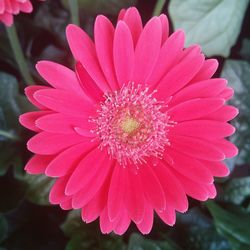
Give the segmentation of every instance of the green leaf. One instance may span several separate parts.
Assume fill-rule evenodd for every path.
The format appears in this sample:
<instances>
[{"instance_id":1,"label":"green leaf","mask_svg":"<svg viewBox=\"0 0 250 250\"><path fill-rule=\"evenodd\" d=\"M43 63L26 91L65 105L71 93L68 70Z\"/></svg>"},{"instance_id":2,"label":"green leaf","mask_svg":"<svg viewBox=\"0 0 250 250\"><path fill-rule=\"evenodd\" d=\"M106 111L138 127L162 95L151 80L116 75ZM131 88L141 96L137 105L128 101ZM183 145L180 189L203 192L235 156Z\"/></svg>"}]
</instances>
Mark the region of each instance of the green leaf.
<instances>
[{"instance_id":1,"label":"green leaf","mask_svg":"<svg viewBox=\"0 0 250 250\"><path fill-rule=\"evenodd\" d=\"M237 133L231 137L232 141L238 146L239 150L239 155L234 158L235 164L239 164L237 165L248 163L250 162L250 135L249 131L250 121L250 108L249 104L250 96L250 81L249 83L250 75L250 63L245 61L237 60L226 60L220 77L227 78L229 86L233 88L235 93L233 99L229 103L237 107L240 111L240 112L236 119L233 120L232 123L237 129Z\"/></svg>"},{"instance_id":2,"label":"green leaf","mask_svg":"<svg viewBox=\"0 0 250 250\"><path fill-rule=\"evenodd\" d=\"M49 198L48 200L50 190L52 186L54 183L54 179L48 177L44 175L32 175L26 174L23 180L28 184L28 186L26 194L26 198L30 201L36 204L43 205L49 205Z\"/></svg>"},{"instance_id":3,"label":"green leaf","mask_svg":"<svg viewBox=\"0 0 250 250\"><path fill-rule=\"evenodd\" d=\"M79 234L78 234L74 236L69 240L69 241L66 247L66 250L84 250L91 249L90 246L91 248L92 242L90 241L84 241L83 237Z\"/></svg>"},{"instance_id":4,"label":"green leaf","mask_svg":"<svg viewBox=\"0 0 250 250\"><path fill-rule=\"evenodd\" d=\"M182 243L182 247L185 247L185 250L232 250L230 244L227 239L219 234L216 230L212 220L205 215L198 207L190 209L186 214L179 214L177 218L177 228L176 232L178 241Z\"/></svg>"},{"instance_id":5,"label":"green leaf","mask_svg":"<svg viewBox=\"0 0 250 250\"><path fill-rule=\"evenodd\" d=\"M230 241L237 241L241 244L245 244L250 245L250 232L249 228L250 220L250 214L242 213L243 212L239 209L238 213L235 212L233 213L226 210L217 205L213 202L209 201L210 202L206 202L206 204L208 208L214 219L215 224L217 229L219 233L226 237Z\"/></svg>"},{"instance_id":6,"label":"green leaf","mask_svg":"<svg viewBox=\"0 0 250 250\"><path fill-rule=\"evenodd\" d=\"M18 84L16 78L6 73L0 72L0 149L1 153L0 158L0 176L3 176L11 165L17 167L21 165L21 141L20 141L22 129L18 121L18 116L24 111L31 110L30 106L24 96L19 94L18 89Z\"/></svg>"},{"instance_id":7,"label":"green leaf","mask_svg":"<svg viewBox=\"0 0 250 250\"><path fill-rule=\"evenodd\" d=\"M123 241L122 237L121 237L117 235L112 235L112 236L107 238L103 241L102 242L102 249L105 250L111 250L109 249L116 250L126 250L127 248L124 242Z\"/></svg>"},{"instance_id":8,"label":"green leaf","mask_svg":"<svg viewBox=\"0 0 250 250\"><path fill-rule=\"evenodd\" d=\"M10 133L10 138L12 132L14 138L16 136L14 131L12 130L20 130L20 126L17 119L20 114L21 114L21 111L18 105L17 98L18 100L18 84L16 78L8 74L1 72L0 73L0 105L5 121L4 120L5 126L1 128L0 132L1 131Z\"/></svg>"},{"instance_id":9,"label":"green leaf","mask_svg":"<svg viewBox=\"0 0 250 250\"><path fill-rule=\"evenodd\" d=\"M235 44L241 29L241 26L245 12L249 2L249 0L212 0L208 1L192 0L170 0L169 10L170 16L173 22L174 29L183 28L186 32L186 45L197 43L201 45L204 52L207 56L218 55L228 57L230 53L231 47Z\"/></svg>"},{"instance_id":10,"label":"green leaf","mask_svg":"<svg viewBox=\"0 0 250 250\"><path fill-rule=\"evenodd\" d=\"M80 210L73 210L69 212L67 217L65 221L61 226L61 228L66 236L70 237L75 234L80 230L82 226L82 222L80 218L81 214L80 215Z\"/></svg>"},{"instance_id":11,"label":"green leaf","mask_svg":"<svg viewBox=\"0 0 250 250\"><path fill-rule=\"evenodd\" d=\"M14 166L14 170L22 165L22 161L21 157L20 152L16 146L11 142L3 142L1 143L0 144L0 153L1 151L0 158L0 176L4 176L8 170L10 166Z\"/></svg>"},{"instance_id":12,"label":"green leaf","mask_svg":"<svg viewBox=\"0 0 250 250\"><path fill-rule=\"evenodd\" d=\"M234 204L238 205L242 204L245 199L250 196L250 178L249 176L247 177L239 178L235 178L231 180L227 183L221 196L221 198L223 201L230 202Z\"/></svg>"},{"instance_id":13,"label":"green leaf","mask_svg":"<svg viewBox=\"0 0 250 250\"><path fill-rule=\"evenodd\" d=\"M244 39L242 45L242 47L240 51L240 55L243 56L241 57L248 61L250 61L250 39Z\"/></svg>"},{"instance_id":14,"label":"green leaf","mask_svg":"<svg viewBox=\"0 0 250 250\"><path fill-rule=\"evenodd\" d=\"M87 13L96 14L116 14L123 8L128 8L128 7L136 5L137 1L138 0L78 0L79 7ZM63 4L68 7L68 0L63 0Z\"/></svg>"},{"instance_id":15,"label":"green leaf","mask_svg":"<svg viewBox=\"0 0 250 250\"><path fill-rule=\"evenodd\" d=\"M6 239L8 230L8 225L7 221L3 215L0 215L0 243L4 241Z\"/></svg>"},{"instance_id":16,"label":"green leaf","mask_svg":"<svg viewBox=\"0 0 250 250\"><path fill-rule=\"evenodd\" d=\"M123 241L122 237L114 235L105 235L101 234L98 223L85 224L81 219L80 210L73 210L69 212L66 221L60 226L66 236L70 238L65 250L87 250L91 249L96 250L102 249L103 250L125 250L125 244Z\"/></svg>"},{"instance_id":17,"label":"green leaf","mask_svg":"<svg viewBox=\"0 0 250 250\"><path fill-rule=\"evenodd\" d=\"M131 235L130 240L129 238L128 250L179 250L180 248L170 240L160 241L155 241L147 239L142 236L138 234L135 233Z\"/></svg>"}]
</instances>

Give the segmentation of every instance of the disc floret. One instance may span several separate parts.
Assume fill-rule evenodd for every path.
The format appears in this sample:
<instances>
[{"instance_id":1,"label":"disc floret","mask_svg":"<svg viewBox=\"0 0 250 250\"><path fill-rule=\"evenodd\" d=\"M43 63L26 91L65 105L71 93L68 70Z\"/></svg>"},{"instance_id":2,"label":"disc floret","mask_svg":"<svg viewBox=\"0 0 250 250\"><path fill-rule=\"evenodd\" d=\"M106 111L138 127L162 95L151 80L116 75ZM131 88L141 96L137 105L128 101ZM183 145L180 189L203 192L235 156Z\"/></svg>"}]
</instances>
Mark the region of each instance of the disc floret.
<instances>
[{"instance_id":1,"label":"disc floret","mask_svg":"<svg viewBox=\"0 0 250 250\"><path fill-rule=\"evenodd\" d=\"M157 101L157 99L153 97L155 91L150 92L148 87L141 85L136 85L133 83L129 83L123 86L119 91L105 94L105 100L100 105L97 117L89 119L90 121L95 123L96 127L93 131L101 141L100 148L106 147L108 149L108 153L122 165L126 165L128 163L132 163L136 164L146 162L147 157L152 156L161 157L166 145L169 144L167 136L169 121L169 117L166 112L163 111L167 106L162 102Z\"/></svg>"}]
</instances>

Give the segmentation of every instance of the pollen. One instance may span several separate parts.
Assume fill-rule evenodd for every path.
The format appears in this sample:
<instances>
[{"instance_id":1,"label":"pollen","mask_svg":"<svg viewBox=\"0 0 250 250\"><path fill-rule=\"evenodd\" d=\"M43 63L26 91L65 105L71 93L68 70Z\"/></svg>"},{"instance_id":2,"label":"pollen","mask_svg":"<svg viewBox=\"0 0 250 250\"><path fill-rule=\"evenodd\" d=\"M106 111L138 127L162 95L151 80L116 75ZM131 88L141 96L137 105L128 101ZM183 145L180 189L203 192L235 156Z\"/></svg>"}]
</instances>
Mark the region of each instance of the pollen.
<instances>
[{"instance_id":1,"label":"pollen","mask_svg":"<svg viewBox=\"0 0 250 250\"><path fill-rule=\"evenodd\" d=\"M121 127L124 132L128 134L130 134L137 130L139 128L140 124L140 123L133 118L129 117L125 118L125 120L121 122Z\"/></svg>"}]
</instances>

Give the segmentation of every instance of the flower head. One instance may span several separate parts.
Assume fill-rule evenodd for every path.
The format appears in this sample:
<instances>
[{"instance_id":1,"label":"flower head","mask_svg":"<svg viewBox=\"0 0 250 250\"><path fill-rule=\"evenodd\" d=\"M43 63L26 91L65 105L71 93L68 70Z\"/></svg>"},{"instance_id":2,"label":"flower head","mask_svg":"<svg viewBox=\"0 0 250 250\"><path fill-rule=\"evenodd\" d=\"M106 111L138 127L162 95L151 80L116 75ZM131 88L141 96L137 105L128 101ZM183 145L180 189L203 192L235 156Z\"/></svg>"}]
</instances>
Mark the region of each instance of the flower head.
<instances>
[{"instance_id":1,"label":"flower head","mask_svg":"<svg viewBox=\"0 0 250 250\"><path fill-rule=\"evenodd\" d=\"M28 149L35 154L25 167L27 172L33 174L45 174L56 179L50 194L51 203L58 204L64 209L81 209L82 219L88 223L99 218L102 232L107 233L113 231L118 234L124 234L132 220L142 233L149 233L152 227L154 211L168 225L174 225L176 211L185 212L188 208L187 196L203 201L217 196L213 178L227 176L229 172L222 160L237 155L237 148L224 138L234 133L234 128L227 122L237 115L237 109L224 103L234 94L224 78L211 78L217 69L218 63L213 59L206 60L197 44L184 49L184 33L180 29L169 36L167 16L163 15L153 18L143 27L140 16L136 8L121 11L115 28L105 16L98 16L95 23L94 43L85 32L75 25L68 25L67 30L67 39L76 62L75 71L53 62L44 61L37 63L37 69L40 74L51 86L34 86L26 88L26 94L30 101L41 110L22 115L19 120L24 126L39 133L28 141Z\"/></svg>"},{"instance_id":2,"label":"flower head","mask_svg":"<svg viewBox=\"0 0 250 250\"><path fill-rule=\"evenodd\" d=\"M32 5L30 0L1 0L0 3L0 21L4 23L7 26L11 26L13 23L13 15L16 15L20 13L20 12L31 13L33 9Z\"/></svg>"}]
</instances>

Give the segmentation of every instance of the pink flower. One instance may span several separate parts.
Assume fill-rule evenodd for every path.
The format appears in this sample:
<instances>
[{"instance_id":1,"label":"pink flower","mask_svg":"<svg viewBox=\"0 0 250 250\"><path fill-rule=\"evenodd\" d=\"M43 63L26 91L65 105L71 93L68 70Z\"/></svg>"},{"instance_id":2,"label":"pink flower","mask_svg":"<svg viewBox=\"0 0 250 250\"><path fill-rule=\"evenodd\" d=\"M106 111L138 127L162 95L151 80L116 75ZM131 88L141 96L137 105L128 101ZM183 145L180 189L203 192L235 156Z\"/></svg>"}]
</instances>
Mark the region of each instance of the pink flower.
<instances>
[{"instance_id":1,"label":"pink flower","mask_svg":"<svg viewBox=\"0 0 250 250\"><path fill-rule=\"evenodd\" d=\"M0 3L0 21L4 23L7 26L11 26L13 23L13 15L16 15L20 13L20 12L31 13L33 9L32 5L30 1L31 0L1 0Z\"/></svg>"},{"instance_id":2,"label":"pink flower","mask_svg":"<svg viewBox=\"0 0 250 250\"><path fill-rule=\"evenodd\" d=\"M229 174L228 168L222 161L237 154L237 148L224 138L234 134L235 128L226 122L237 116L237 109L224 103L234 94L225 79L218 78L210 79L218 67L217 61L213 59L206 60L197 44L184 49L184 33L180 30L168 36L168 21L165 15L152 18L143 28L141 18L136 8L121 11L118 22L115 28L105 16L98 16L95 23L94 34L95 44L82 29L74 25L69 25L66 32L70 48L76 61L75 71L50 61L42 61L37 64L37 69L40 74L51 86L33 86L25 88L28 99L41 111L26 113L20 117L20 122L26 127L38 133L28 141L28 149L36 155L24 167L29 174L45 174L56 179L49 196L51 204L58 204L64 209L81 209L82 219L88 223L100 218L100 226L103 233L115 232L122 235L133 221L142 233L149 233L152 227L154 211L167 225L173 225L175 221L176 211L185 212L188 208L187 196L203 201L216 196L214 177L223 177Z\"/></svg>"}]
</instances>

